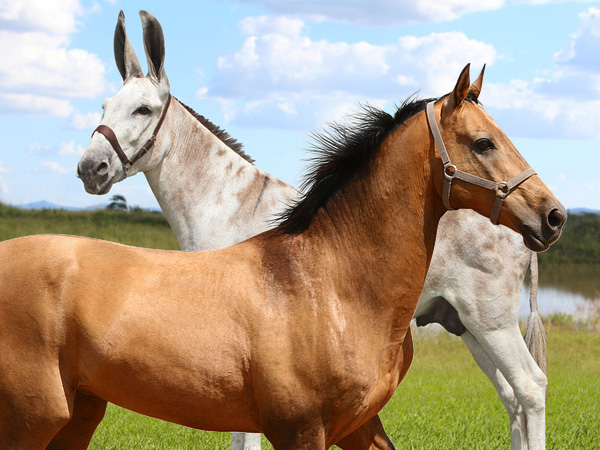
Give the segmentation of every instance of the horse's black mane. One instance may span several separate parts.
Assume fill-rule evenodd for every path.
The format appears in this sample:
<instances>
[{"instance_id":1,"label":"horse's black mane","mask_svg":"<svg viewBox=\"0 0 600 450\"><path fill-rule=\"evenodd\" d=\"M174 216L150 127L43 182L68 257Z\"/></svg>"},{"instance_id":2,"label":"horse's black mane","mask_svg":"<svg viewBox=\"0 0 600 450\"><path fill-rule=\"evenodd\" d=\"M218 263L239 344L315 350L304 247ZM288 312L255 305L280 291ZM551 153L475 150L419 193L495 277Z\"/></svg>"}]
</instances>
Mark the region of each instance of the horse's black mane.
<instances>
[{"instance_id":1,"label":"horse's black mane","mask_svg":"<svg viewBox=\"0 0 600 450\"><path fill-rule=\"evenodd\" d=\"M412 95L402 103L393 116L371 105L363 105L360 112L352 116L348 124L334 123L330 125L330 130L322 133L313 133L314 144L312 150L317 155L310 159L312 164L304 178L301 188L306 193L302 199L281 214L279 230L282 234L298 234L307 229L312 219L320 208L337 192L351 180L367 171L381 144L388 135L415 115L425 109L427 103L433 99L416 99Z\"/></svg>"},{"instance_id":2,"label":"horse's black mane","mask_svg":"<svg viewBox=\"0 0 600 450\"><path fill-rule=\"evenodd\" d=\"M190 107L186 105L177 99L177 101L213 134L234 151L247 161L254 164L254 159L245 153L243 149L243 144L232 137L223 129L213 123L208 119L197 113Z\"/></svg>"}]
</instances>

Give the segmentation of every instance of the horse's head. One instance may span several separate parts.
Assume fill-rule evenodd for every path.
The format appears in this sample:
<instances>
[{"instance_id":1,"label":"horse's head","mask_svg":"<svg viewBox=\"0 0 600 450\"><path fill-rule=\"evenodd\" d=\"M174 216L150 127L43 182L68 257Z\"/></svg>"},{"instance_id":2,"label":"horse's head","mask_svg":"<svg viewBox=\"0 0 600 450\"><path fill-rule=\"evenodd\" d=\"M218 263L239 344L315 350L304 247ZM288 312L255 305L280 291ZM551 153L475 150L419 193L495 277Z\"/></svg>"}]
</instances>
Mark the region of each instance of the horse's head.
<instances>
[{"instance_id":1,"label":"horse's head","mask_svg":"<svg viewBox=\"0 0 600 450\"><path fill-rule=\"evenodd\" d=\"M559 237L566 218L565 209L525 161L505 134L478 103L477 99L482 87L483 71L471 86L469 76L469 64L461 74L453 91L436 103L435 107L429 106L429 125L436 144L436 160L440 165L439 174L436 178L436 189L448 208L470 208L491 219L495 223L501 223L522 234L526 245L535 252L544 250ZM438 126L441 136L436 137Z\"/></svg>"},{"instance_id":2,"label":"horse's head","mask_svg":"<svg viewBox=\"0 0 600 450\"><path fill-rule=\"evenodd\" d=\"M123 12L121 10L115 31L114 42L115 60L124 82L121 90L103 102L103 114L100 125L93 134L89 146L78 164L77 173L83 182L87 192L93 194L103 194L108 193L114 183L120 181L129 175L148 170L161 160L166 145L154 145L154 135L158 133L170 101L169 83L164 68L165 49L162 29L158 21L146 11L139 11L143 23L144 45L148 63L148 75L144 76L140 65L126 34Z\"/></svg>"}]
</instances>

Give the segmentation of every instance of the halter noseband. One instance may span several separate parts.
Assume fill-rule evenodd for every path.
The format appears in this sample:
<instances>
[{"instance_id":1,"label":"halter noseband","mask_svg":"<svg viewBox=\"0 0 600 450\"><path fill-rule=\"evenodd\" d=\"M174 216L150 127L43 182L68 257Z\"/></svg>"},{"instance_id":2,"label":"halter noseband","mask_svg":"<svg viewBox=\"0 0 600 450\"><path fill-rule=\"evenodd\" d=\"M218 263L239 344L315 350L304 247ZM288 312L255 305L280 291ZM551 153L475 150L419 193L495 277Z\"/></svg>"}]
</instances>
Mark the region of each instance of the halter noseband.
<instances>
[{"instance_id":1,"label":"halter noseband","mask_svg":"<svg viewBox=\"0 0 600 450\"><path fill-rule=\"evenodd\" d=\"M453 210L450 200L452 180L456 178L471 184L479 186L496 192L496 196L492 210L490 215L490 219L493 224L497 224L498 217L505 198L519 186L523 182L536 173L534 169L530 167L518 175L507 181L495 182L458 170L455 165L451 164L450 160L435 117L434 108L435 101L432 101L427 104L426 109L427 120L440 154L444 169L444 183L442 197L445 207L449 210Z\"/></svg>"},{"instance_id":2,"label":"halter noseband","mask_svg":"<svg viewBox=\"0 0 600 450\"><path fill-rule=\"evenodd\" d=\"M153 147L156 140L156 137L161 127L169 108L172 96L169 94L168 99L157 124L150 138L145 142L137 153L130 160L126 155L122 149L115 134L111 128L105 125L100 125L93 131L92 136L93 138L94 133L98 132L106 137L122 163L126 177L127 172L132 165L141 158Z\"/></svg>"}]
</instances>

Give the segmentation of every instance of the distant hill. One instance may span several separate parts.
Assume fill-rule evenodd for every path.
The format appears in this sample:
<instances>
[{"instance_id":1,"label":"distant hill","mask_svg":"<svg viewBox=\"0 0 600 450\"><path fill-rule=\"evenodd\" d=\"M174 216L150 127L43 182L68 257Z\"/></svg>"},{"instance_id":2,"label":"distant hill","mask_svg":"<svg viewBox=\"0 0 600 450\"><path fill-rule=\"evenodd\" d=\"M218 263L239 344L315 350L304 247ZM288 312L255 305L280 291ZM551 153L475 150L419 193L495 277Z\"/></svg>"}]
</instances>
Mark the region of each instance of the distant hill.
<instances>
[{"instance_id":1,"label":"distant hill","mask_svg":"<svg viewBox=\"0 0 600 450\"><path fill-rule=\"evenodd\" d=\"M600 214L600 210L585 208L582 207L578 208L568 209L568 214Z\"/></svg>"},{"instance_id":2,"label":"distant hill","mask_svg":"<svg viewBox=\"0 0 600 450\"><path fill-rule=\"evenodd\" d=\"M22 209L36 210L47 209L55 209L73 211L91 210L100 209L105 209L107 204L102 204L85 207L79 207L65 206L59 205L43 200L39 201L21 205L16 205L17 208Z\"/></svg>"},{"instance_id":3,"label":"distant hill","mask_svg":"<svg viewBox=\"0 0 600 450\"><path fill-rule=\"evenodd\" d=\"M18 205L12 205L18 209L27 210L54 210L77 211L92 211L97 210L106 209L109 203L99 204L93 205L85 207L79 207L58 205L51 202L44 200L39 201L26 204ZM135 209L137 208L152 212L161 212L160 208L139 208L134 206L131 208Z\"/></svg>"}]
</instances>

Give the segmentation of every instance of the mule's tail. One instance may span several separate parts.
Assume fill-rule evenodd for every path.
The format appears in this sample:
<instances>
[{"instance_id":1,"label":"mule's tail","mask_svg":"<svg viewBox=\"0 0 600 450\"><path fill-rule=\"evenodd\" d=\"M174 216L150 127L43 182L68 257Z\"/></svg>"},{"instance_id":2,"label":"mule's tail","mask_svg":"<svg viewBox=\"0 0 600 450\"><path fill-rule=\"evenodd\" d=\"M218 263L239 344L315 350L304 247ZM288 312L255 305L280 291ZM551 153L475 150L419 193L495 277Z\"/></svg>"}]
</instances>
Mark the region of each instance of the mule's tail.
<instances>
[{"instance_id":1,"label":"mule's tail","mask_svg":"<svg viewBox=\"0 0 600 450\"><path fill-rule=\"evenodd\" d=\"M547 375L547 367L548 363L546 347L547 342L547 338L545 329L538 311L537 299L538 277L538 266L537 253L532 251L531 252L529 269L530 273L529 281L530 297L530 314L528 318L526 334L524 339L529 350L535 361L544 373Z\"/></svg>"}]
</instances>

